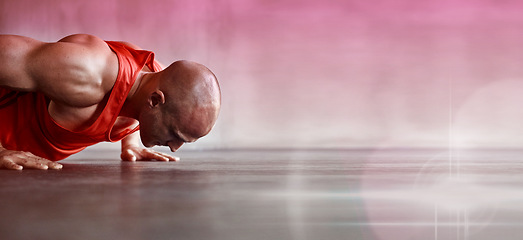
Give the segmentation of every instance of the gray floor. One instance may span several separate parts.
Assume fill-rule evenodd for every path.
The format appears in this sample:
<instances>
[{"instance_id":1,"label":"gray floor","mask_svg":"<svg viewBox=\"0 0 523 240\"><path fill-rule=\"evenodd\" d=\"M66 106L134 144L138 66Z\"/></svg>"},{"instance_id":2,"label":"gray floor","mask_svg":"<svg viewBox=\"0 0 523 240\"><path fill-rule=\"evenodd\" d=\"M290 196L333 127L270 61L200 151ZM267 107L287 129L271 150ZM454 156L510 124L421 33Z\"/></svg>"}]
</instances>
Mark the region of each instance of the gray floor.
<instances>
[{"instance_id":1,"label":"gray floor","mask_svg":"<svg viewBox=\"0 0 523 240\"><path fill-rule=\"evenodd\" d=\"M216 239L220 240L247 239L396 239L400 240L415 239L521 239L523 232L523 150L501 151L487 150L450 151L444 150L373 150L316 151L239 151L181 152L182 162L151 162L121 163L116 152L88 152L62 162L65 169L58 171L0 171L0 239Z\"/></svg>"}]
</instances>

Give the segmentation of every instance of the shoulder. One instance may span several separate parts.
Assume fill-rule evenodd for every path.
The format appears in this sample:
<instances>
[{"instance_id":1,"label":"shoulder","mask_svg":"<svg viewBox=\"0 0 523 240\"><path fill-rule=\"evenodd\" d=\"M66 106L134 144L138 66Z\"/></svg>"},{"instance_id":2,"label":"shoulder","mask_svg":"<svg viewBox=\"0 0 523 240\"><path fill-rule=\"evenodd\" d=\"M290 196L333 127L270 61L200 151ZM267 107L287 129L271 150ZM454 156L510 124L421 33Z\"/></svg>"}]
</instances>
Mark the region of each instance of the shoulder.
<instances>
[{"instance_id":1,"label":"shoulder","mask_svg":"<svg viewBox=\"0 0 523 240\"><path fill-rule=\"evenodd\" d=\"M118 61L116 56L105 42L99 38L91 35L83 34L77 34L63 38L57 42L44 44L31 53L30 59L28 68L32 78L38 80L38 90L54 100L63 104L81 107L96 104L103 99L106 93L110 91L116 79L118 72Z\"/></svg>"},{"instance_id":2,"label":"shoulder","mask_svg":"<svg viewBox=\"0 0 523 240\"><path fill-rule=\"evenodd\" d=\"M103 67L108 65L108 63L115 59L115 55L106 42L100 38L92 35L86 34L75 34L63 38L54 44L58 52L62 50L73 53L68 56L71 60L77 59L84 63L92 64L91 66ZM96 69L97 71L102 70L100 69Z\"/></svg>"},{"instance_id":3,"label":"shoulder","mask_svg":"<svg viewBox=\"0 0 523 240\"><path fill-rule=\"evenodd\" d=\"M73 34L75 35L70 35L63 38L58 41L59 42L68 43L72 43L85 46L91 48L103 48L107 47L105 41L100 38L93 35L85 34Z\"/></svg>"},{"instance_id":4,"label":"shoulder","mask_svg":"<svg viewBox=\"0 0 523 240\"><path fill-rule=\"evenodd\" d=\"M59 40L58 43L71 43L84 50L85 51L79 50L81 53L77 55L83 57L82 60L91 60L93 64L96 68L95 71L100 74L101 86L104 92L110 91L116 79L118 72L118 60L116 55L106 42L97 36L86 34L73 34L75 35L70 35Z\"/></svg>"}]
</instances>

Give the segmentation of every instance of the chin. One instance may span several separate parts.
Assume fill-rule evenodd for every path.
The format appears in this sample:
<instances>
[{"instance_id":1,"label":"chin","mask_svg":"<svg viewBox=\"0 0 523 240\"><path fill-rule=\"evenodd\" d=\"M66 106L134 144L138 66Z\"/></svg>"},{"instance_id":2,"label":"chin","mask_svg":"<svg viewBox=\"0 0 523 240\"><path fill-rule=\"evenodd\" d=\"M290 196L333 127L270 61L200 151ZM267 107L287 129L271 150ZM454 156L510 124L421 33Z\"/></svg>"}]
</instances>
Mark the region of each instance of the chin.
<instances>
[{"instance_id":1,"label":"chin","mask_svg":"<svg viewBox=\"0 0 523 240\"><path fill-rule=\"evenodd\" d=\"M149 141L143 141L142 139L142 143L145 147L150 148L154 146L156 145L154 144Z\"/></svg>"}]
</instances>

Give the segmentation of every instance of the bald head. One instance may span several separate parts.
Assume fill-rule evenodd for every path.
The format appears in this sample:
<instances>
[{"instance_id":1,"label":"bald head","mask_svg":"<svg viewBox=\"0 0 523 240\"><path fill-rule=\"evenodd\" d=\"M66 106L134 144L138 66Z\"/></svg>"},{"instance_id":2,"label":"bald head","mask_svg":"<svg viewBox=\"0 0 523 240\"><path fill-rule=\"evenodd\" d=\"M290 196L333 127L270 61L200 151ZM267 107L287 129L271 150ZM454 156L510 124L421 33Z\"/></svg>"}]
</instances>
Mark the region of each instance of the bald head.
<instances>
[{"instance_id":1,"label":"bald head","mask_svg":"<svg viewBox=\"0 0 523 240\"><path fill-rule=\"evenodd\" d=\"M214 74L206 67L197 63L183 60L175 62L163 71L159 86L160 90L164 92L166 101L163 111L173 115L177 120L181 132L189 137L194 139L206 135L214 125L217 119L221 103L221 95L218 82Z\"/></svg>"}]
</instances>

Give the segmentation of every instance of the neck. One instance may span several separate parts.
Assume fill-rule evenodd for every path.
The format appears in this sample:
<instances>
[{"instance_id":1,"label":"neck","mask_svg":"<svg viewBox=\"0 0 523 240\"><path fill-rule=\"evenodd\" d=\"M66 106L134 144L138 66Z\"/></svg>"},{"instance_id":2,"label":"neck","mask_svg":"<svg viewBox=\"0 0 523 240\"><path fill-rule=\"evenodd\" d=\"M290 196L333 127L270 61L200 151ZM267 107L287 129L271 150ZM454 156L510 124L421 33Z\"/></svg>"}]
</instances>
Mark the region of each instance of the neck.
<instances>
[{"instance_id":1,"label":"neck","mask_svg":"<svg viewBox=\"0 0 523 240\"><path fill-rule=\"evenodd\" d=\"M153 82L155 78L155 74L153 73L140 72L133 85L130 90L125 102L119 115L122 116L132 118L137 120L140 112L140 109L147 96L146 91L149 84Z\"/></svg>"}]
</instances>

